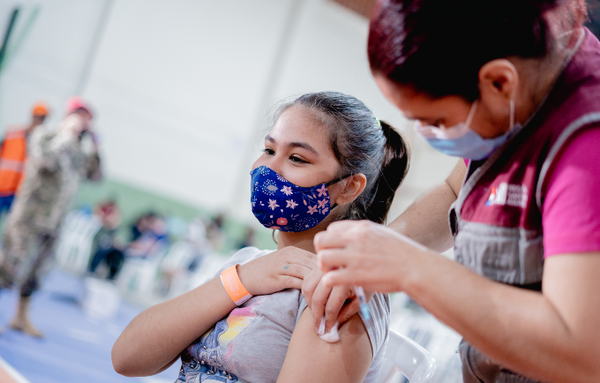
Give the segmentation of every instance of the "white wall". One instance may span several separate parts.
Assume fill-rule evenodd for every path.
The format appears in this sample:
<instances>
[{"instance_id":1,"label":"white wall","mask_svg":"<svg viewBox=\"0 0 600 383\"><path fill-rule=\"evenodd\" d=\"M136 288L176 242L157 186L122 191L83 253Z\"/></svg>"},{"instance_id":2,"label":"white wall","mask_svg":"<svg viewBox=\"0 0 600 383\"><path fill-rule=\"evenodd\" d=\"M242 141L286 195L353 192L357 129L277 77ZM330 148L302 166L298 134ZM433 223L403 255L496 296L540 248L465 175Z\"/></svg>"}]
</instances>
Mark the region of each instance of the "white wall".
<instances>
[{"instance_id":1,"label":"white wall","mask_svg":"<svg viewBox=\"0 0 600 383\"><path fill-rule=\"evenodd\" d=\"M52 105L54 110L51 121L57 121L64 111L64 102L75 90L79 82L83 66L101 7L103 2L95 0L63 0L41 1L23 0L19 1L3 0L0 4L0 29L3 38L13 8L19 5L20 11L11 40L14 44L22 36L21 43L12 45L8 55L8 62L0 78L0 122L3 129L7 123L22 122L28 119L32 103L43 99ZM39 9L38 15L31 24L31 28L27 28L28 21L34 14L35 8Z\"/></svg>"},{"instance_id":2,"label":"white wall","mask_svg":"<svg viewBox=\"0 0 600 383\"><path fill-rule=\"evenodd\" d=\"M435 153L413 134L408 123L381 95L370 74L366 54L367 20L332 2L325 0L232 0L226 1L168 0L114 0L88 79L81 75L105 2L98 0L20 1L28 11L40 3L40 13L28 37L0 79L0 126L26 119L30 104L39 99L49 100L56 110L54 121L62 112L62 104L80 85L84 86L83 95L92 102L97 112L96 126L100 135L107 176L212 209L225 210L254 224L249 205L249 169L258 149L268 106L282 97L315 91L332 90L349 93L364 101L378 117L388 121L405 132L413 149L412 169L394 206L394 215L401 211L414 197L447 174L456 161ZM4 22L15 0L5 0L0 6L0 28L4 29Z\"/></svg>"}]
</instances>

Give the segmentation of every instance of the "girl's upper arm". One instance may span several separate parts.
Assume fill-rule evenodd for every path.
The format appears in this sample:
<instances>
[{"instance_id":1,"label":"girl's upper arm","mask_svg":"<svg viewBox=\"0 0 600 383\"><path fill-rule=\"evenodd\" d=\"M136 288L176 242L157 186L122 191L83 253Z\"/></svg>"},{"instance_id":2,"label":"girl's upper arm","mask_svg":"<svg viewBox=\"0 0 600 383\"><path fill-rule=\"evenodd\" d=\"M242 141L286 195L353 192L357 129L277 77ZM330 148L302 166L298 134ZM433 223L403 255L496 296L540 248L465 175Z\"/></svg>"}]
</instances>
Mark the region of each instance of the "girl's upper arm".
<instances>
[{"instance_id":1,"label":"girl's upper arm","mask_svg":"<svg viewBox=\"0 0 600 383\"><path fill-rule=\"evenodd\" d=\"M343 324L339 330L340 340L335 343L328 343L319 338L315 331L312 315L310 308L306 308L302 314L293 332L284 363L277 382L282 383L290 383L312 381L319 381L336 383L363 382L367 373L373 357L371 345L367 331L361 318L356 314Z\"/></svg>"}]
</instances>

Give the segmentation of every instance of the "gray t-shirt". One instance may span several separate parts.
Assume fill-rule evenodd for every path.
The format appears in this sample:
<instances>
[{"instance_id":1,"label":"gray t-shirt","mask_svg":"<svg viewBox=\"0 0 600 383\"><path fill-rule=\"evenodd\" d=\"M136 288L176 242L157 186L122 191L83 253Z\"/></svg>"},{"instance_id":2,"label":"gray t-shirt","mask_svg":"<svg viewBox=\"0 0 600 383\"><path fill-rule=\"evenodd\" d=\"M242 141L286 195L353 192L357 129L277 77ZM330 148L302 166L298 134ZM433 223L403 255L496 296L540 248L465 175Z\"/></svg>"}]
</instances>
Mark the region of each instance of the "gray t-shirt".
<instances>
[{"instance_id":1,"label":"gray t-shirt","mask_svg":"<svg viewBox=\"0 0 600 383\"><path fill-rule=\"evenodd\" d=\"M283 291L268 295L254 296L244 304L233 310L181 353L182 367L176 383L225 382L247 382L251 383L276 382L286 356L288 346L295 327L303 311L307 305L300 291L296 289L288 289ZM373 383L377 381L387 342L390 313L389 298L387 294L375 294L369 303L371 319L366 320L361 315L369 336L374 356L364 382ZM271 252L248 247L238 251L219 269L215 276L234 264L242 264Z\"/></svg>"}]
</instances>

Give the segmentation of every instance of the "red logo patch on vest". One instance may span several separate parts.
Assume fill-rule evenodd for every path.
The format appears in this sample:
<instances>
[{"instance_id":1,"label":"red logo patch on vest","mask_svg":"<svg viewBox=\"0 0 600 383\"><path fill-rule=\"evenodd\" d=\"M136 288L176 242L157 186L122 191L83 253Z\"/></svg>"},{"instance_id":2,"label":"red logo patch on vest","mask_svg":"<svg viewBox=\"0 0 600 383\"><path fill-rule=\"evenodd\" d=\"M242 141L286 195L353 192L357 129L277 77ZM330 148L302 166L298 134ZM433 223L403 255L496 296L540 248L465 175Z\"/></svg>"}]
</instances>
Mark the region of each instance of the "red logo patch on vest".
<instances>
[{"instance_id":1,"label":"red logo patch on vest","mask_svg":"<svg viewBox=\"0 0 600 383\"><path fill-rule=\"evenodd\" d=\"M496 187L492 187L489 197L485 204L486 206L499 205L525 208L527 204L528 196L527 192L528 190L526 185L510 184L503 182Z\"/></svg>"}]
</instances>

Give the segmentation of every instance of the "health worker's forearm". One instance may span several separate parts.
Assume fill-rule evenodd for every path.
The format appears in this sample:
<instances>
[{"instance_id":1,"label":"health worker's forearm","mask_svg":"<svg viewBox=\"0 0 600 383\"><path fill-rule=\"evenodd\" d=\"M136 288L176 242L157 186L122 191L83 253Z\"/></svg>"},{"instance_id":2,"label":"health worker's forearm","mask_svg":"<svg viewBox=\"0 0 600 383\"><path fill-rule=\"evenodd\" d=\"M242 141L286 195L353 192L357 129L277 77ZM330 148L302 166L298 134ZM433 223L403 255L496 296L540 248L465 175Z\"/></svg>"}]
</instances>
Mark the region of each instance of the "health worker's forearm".
<instances>
[{"instance_id":1,"label":"health worker's forearm","mask_svg":"<svg viewBox=\"0 0 600 383\"><path fill-rule=\"evenodd\" d=\"M416 200L396 219L387 226L392 229L437 252L443 252L449 249L453 246L453 239L450 232L448 224L448 212L452 203L456 200L462 184L466 171L466 165L461 158L447 179L431 188Z\"/></svg>"},{"instance_id":2,"label":"health worker's forearm","mask_svg":"<svg viewBox=\"0 0 600 383\"><path fill-rule=\"evenodd\" d=\"M548 382L590 383L600 381L600 328L600 298L596 297L600 284L595 276L600 266L600 255L573 255L554 257L547 262L544 278L544 294L495 282L478 275L442 256L428 254L419 258L418 271L411 273L404 283L404 291L440 320L458 332L473 346L507 368L537 380Z\"/></svg>"}]
</instances>

